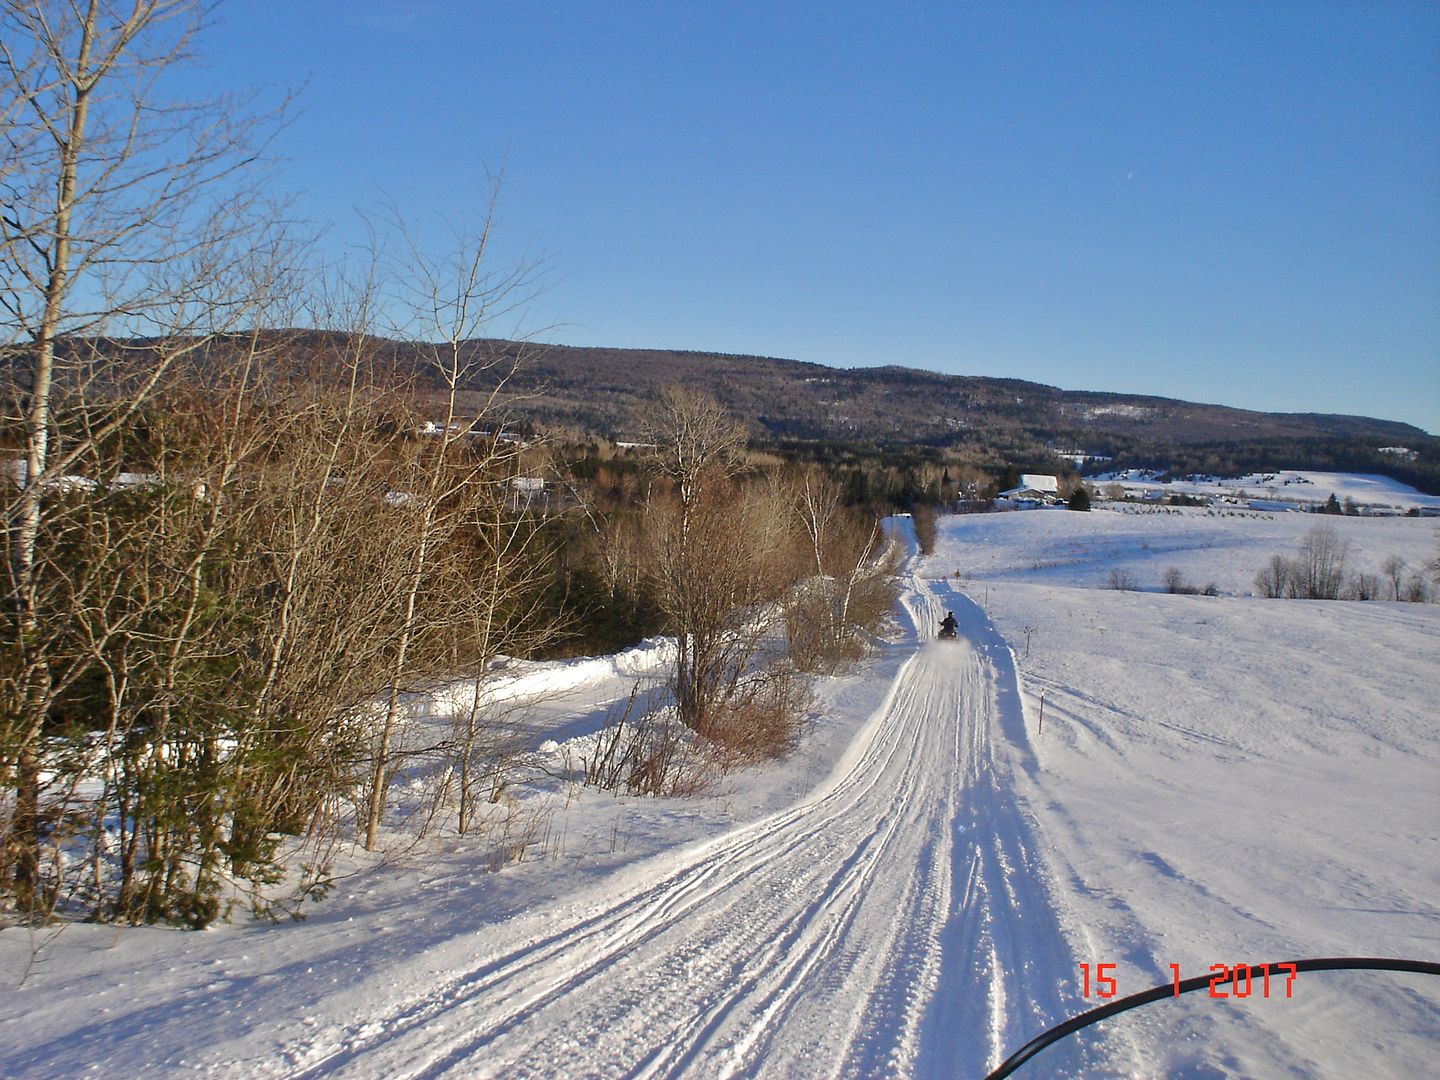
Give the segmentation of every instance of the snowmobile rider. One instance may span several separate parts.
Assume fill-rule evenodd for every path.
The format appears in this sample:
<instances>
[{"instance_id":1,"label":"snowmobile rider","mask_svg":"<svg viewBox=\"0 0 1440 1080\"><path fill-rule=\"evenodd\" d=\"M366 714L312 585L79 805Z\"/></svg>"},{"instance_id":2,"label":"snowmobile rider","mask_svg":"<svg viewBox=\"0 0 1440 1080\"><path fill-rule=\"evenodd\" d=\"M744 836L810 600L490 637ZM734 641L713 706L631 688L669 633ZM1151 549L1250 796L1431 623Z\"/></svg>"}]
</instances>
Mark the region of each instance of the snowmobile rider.
<instances>
[{"instance_id":1,"label":"snowmobile rider","mask_svg":"<svg viewBox=\"0 0 1440 1080\"><path fill-rule=\"evenodd\" d=\"M958 623L952 611L947 611L946 618L940 623L940 632L942 637L948 637L955 636L958 627Z\"/></svg>"}]
</instances>

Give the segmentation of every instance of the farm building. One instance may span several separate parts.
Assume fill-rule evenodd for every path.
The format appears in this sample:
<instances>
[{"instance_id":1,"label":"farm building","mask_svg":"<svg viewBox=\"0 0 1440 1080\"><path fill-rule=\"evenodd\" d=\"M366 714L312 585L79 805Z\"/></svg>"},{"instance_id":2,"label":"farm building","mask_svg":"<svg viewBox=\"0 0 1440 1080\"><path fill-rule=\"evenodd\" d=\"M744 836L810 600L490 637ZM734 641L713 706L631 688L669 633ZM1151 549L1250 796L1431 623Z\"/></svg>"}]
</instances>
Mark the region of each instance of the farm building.
<instances>
[{"instance_id":1,"label":"farm building","mask_svg":"<svg viewBox=\"0 0 1440 1080\"><path fill-rule=\"evenodd\" d=\"M1000 493L997 501L1002 500L1006 501L1016 508L1024 508L1054 504L1060 502L1058 477L1052 475L1036 474L1022 474L1019 484L1015 487Z\"/></svg>"}]
</instances>

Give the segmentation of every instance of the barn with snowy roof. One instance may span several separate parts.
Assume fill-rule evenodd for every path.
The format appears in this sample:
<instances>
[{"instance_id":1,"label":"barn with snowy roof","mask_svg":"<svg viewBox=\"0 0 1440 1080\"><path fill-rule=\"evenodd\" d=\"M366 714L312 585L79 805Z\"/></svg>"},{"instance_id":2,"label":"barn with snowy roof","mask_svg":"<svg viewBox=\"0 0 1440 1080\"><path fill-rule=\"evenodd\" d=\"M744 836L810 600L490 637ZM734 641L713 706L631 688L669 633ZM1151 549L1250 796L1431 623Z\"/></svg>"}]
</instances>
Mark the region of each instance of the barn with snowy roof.
<instances>
[{"instance_id":1,"label":"barn with snowy roof","mask_svg":"<svg viewBox=\"0 0 1440 1080\"><path fill-rule=\"evenodd\" d=\"M1059 482L1057 476L1040 474L1022 474L1018 485L999 494L998 499L1005 500L1018 507L1047 505L1059 502Z\"/></svg>"}]
</instances>

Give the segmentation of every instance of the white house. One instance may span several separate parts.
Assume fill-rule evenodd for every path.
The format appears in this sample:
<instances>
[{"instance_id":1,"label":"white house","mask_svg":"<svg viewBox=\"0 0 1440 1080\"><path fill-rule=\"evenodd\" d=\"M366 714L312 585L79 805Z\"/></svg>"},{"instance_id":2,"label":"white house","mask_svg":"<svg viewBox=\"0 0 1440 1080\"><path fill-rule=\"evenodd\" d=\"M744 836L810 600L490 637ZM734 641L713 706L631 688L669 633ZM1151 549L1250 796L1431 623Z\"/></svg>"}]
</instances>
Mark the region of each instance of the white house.
<instances>
[{"instance_id":1,"label":"white house","mask_svg":"<svg viewBox=\"0 0 1440 1080\"><path fill-rule=\"evenodd\" d=\"M1043 505L1059 501L1059 482L1057 476L1040 474L1022 474L1018 486L1000 493L998 498L1009 501L1017 505L1028 503Z\"/></svg>"},{"instance_id":2,"label":"white house","mask_svg":"<svg viewBox=\"0 0 1440 1080\"><path fill-rule=\"evenodd\" d=\"M433 420L427 420L418 427L418 435L433 437L448 434L455 436L466 434L468 425L458 421L451 422L447 425L439 421Z\"/></svg>"},{"instance_id":3,"label":"white house","mask_svg":"<svg viewBox=\"0 0 1440 1080\"><path fill-rule=\"evenodd\" d=\"M511 497L511 508L517 512L527 510L538 509L543 513L549 513L549 496L545 480L540 477L515 476L510 479Z\"/></svg>"}]
</instances>

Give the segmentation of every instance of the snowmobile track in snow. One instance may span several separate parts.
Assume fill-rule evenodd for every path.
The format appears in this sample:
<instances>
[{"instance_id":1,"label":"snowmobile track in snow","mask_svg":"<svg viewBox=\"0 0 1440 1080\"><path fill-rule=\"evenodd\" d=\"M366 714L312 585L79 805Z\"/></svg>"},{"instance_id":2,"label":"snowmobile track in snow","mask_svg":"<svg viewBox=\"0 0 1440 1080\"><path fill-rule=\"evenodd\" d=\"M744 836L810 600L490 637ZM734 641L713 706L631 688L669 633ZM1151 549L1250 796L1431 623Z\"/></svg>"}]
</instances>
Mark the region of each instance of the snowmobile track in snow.
<instances>
[{"instance_id":1,"label":"snowmobile track in snow","mask_svg":"<svg viewBox=\"0 0 1440 1080\"><path fill-rule=\"evenodd\" d=\"M797 806L655 863L646 882L618 895L597 894L557 905L553 931L506 943L507 924L485 928L474 943L484 962L405 995L389 990L390 1009L282 1048L278 1060L229 1064L294 1077L637 1076L980 1076L1026 1038L1064 1016L1060 997L1076 971L1053 918L1029 830L1005 777L1011 761L1028 757L1011 654L978 608L943 584L911 580L905 599L912 656L900 667L888 694L830 780ZM924 641L944 606L961 616L961 642ZM1077 1067L1058 1053L1050 1068Z\"/></svg>"}]
</instances>

